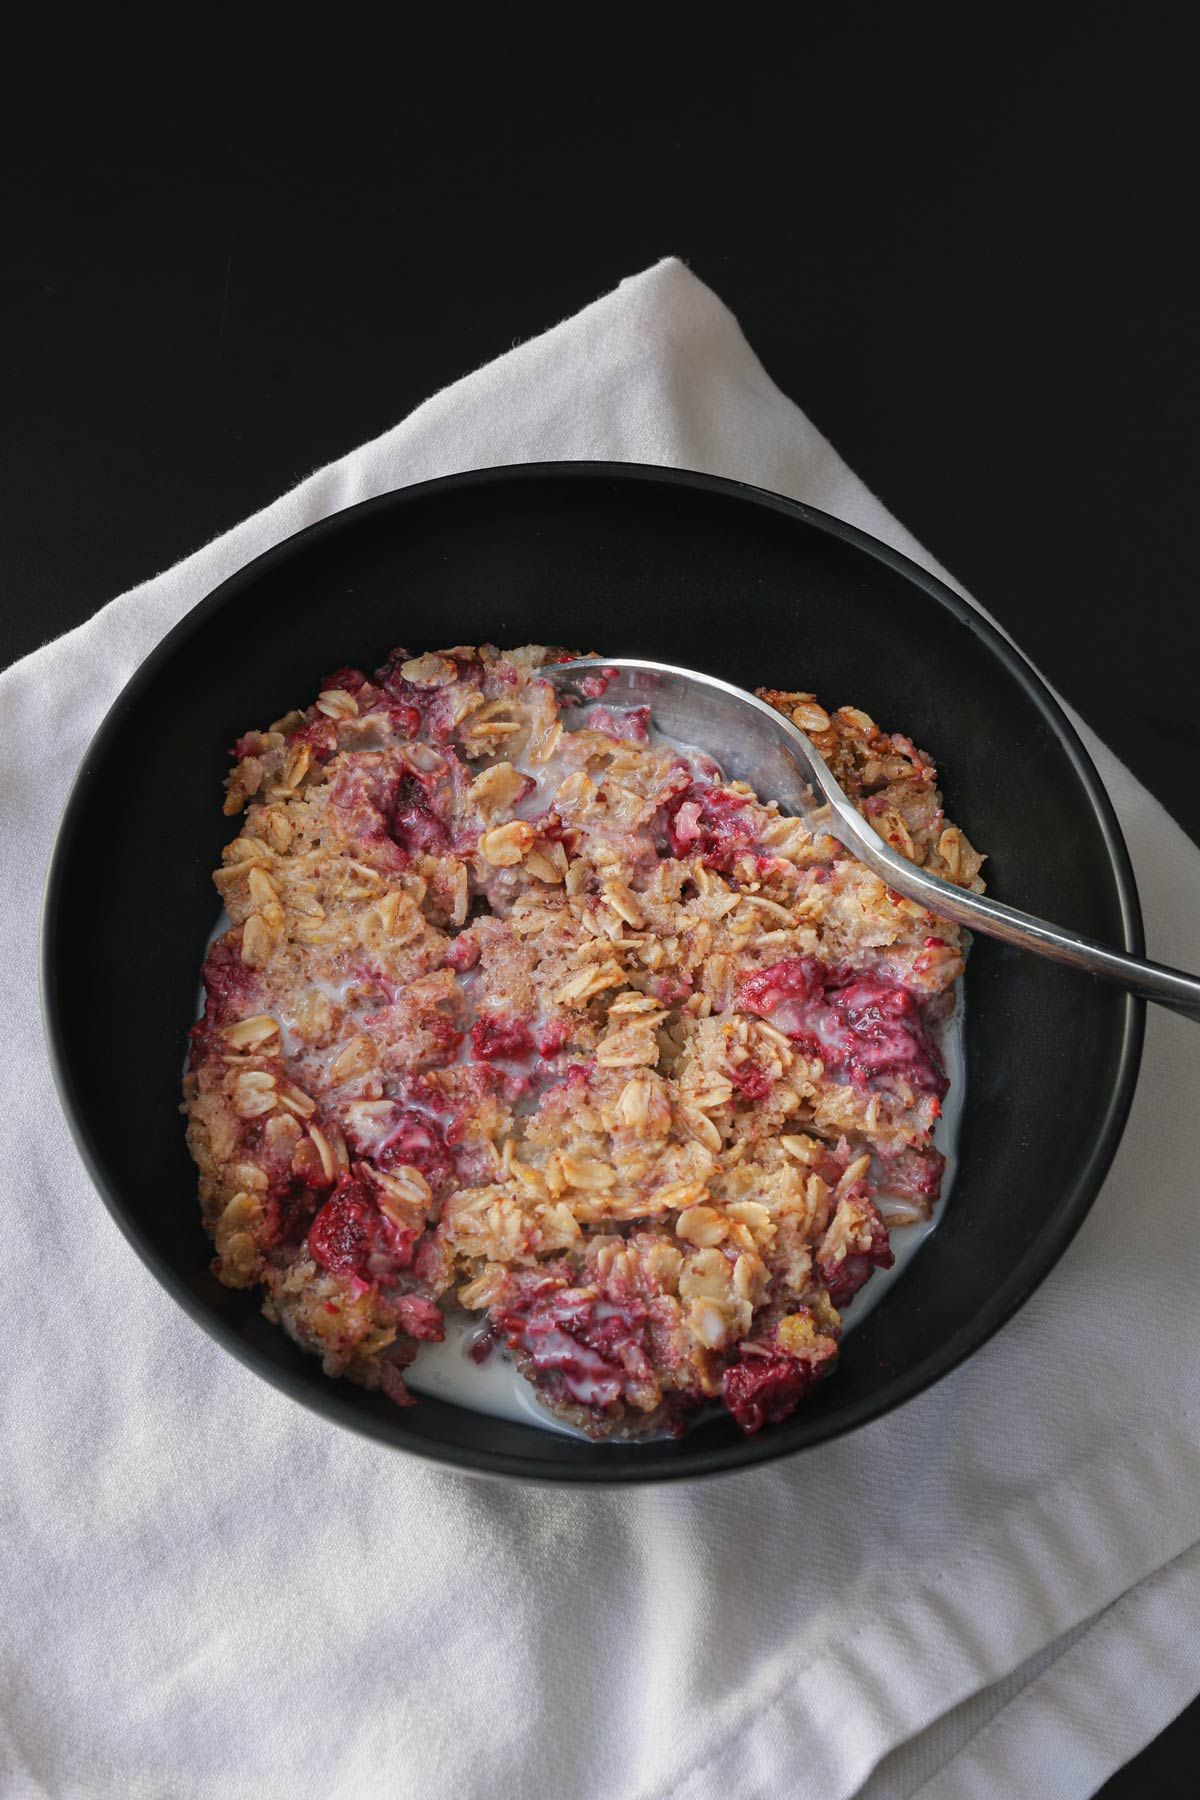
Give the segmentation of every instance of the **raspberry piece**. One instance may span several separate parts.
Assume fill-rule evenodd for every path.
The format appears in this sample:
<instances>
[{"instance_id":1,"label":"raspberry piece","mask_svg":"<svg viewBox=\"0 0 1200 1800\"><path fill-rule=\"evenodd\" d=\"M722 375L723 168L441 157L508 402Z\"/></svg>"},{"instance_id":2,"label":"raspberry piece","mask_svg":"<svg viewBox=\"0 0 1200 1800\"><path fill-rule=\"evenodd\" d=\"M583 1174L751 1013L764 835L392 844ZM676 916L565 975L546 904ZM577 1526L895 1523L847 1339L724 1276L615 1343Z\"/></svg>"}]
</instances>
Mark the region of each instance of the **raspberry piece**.
<instances>
[{"instance_id":1,"label":"raspberry piece","mask_svg":"<svg viewBox=\"0 0 1200 1800\"><path fill-rule=\"evenodd\" d=\"M813 1056L820 1057L828 1073L865 1083L885 1075L902 1075L914 1088L941 1099L949 1087L939 1051L925 1024L917 997L898 981L825 964L815 957L788 958L744 978L736 1002L741 1009L768 1018Z\"/></svg>"},{"instance_id":2,"label":"raspberry piece","mask_svg":"<svg viewBox=\"0 0 1200 1800\"><path fill-rule=\"evenodd\" d=\"M189 1067L194 1069L217 1044L217 1035L227 1022L251 1011L251 998L257 979L256 971L242 963L240 933L233 942L223 937L210 944L202 972L206 1001L204 1014L190 1029Z\"/></svg>"},{"instance_id":3,"label":"raspberry piece","mask_svg":"<svg viewBox=\"0 0 1200 1800\"><path fill-rule=\"evenodd\" d=\"M489 1362L498 1344L500 1334L494 1324L490 1324L470 1342L468 1353L472 1361L481 1366Z\"/></svg>"},{"instance_id":4,"label":"raspberry piece","mask_svg":"<svg viewBox=\"0 0 1200 1800\"><path fill-rule=\"evenodd\" d=\"M565 1018L548 1021L536 1038L536 1047L539 1055L545 1058L550 1058L558 1054L564 1047L571 1035L571 1021Z\"/></svg>"},{"instance_id":5,"label":"raspberry piece","mask_svg":"<svg viewBox=\"0 0 1200 1800\"><path fill-rule=\"evenodd\" d=\"M309 1249L315 1260L330 1272L365 1276L366 1261L372 1246L376 1210L364 1183L352 1176L343 1176L333 1195L317 1216L308 1233Z\"/></svg>"},{"instance_id":6,"label":"raspberry piece","mask_svg":"<svg viewBox=\"0 0 1200 1800\"><path fill-rule=\"evenodd\" d=\"M817 1253L816 1265L834 1306L843 1307L864 1284L875 1268L891 1268L895 1262L886 1227L864 1189L861 1194L854 1188L839 1201L837 1210Z\"/></svg>"},{"instance_id":7,"label":"raspberry piece","mask_svg":"<svg viewBox=\"0 0 1200 1800\"><path fill-rule=\"evenodd\" d=\"M456 1027L452 1019L439 1012L433 1012L422 1019L422 1024L430 1040L430 1048L424 1060L428 1066L437 1067L444 1066L454 1061L464 1034Z\"/></svg>"},{"instance_id":8,"label":"raspberry piece","mask_svg":"<svg viewBox=\"0 0 1200 1800\"><path fill-rule=\"evenodd\" d=\"M607 708L597 707L591 708L586 716L586 726L616 739L642 743L648 742L650 710L648 706L613 711Z\"/></svg>"},{"instance_id":9,"label":"raspberry piece","mask_svg":"<svg viewBox=\"0 0 1200 1800\"><path fill-rule=\"evenodd\" d=\"M406 1111L401 1114L392 1134L374 1158L377 1166L385 1172L399 1166L416 1166L434 1188L452 1172L452 1160L437 1119L415 1111Z\"/></svg>"},{"instance_id":10,"label":"raspberry piece","mask_svg":"<svg viewBox=\"0 0 1200 1800\"><path fill-rule=\"evenodd\" d=\"M336 669L322 679L320 685L320 691L340 690L356 696L365 685L368 677L361 671L348 665Z\"/></svg>"},{"instance_id":11,"label":"raspberry piece","mask_svg":"<svg viewBox=\"0 0 1200 1800\"><path fill-rule=\"evenodd\" d=\"M668 828L671 847L677 857L686 856L693 845L697 843L701 835L701 810L699 802L682 798L678 805L671 811Z\"/></svg>"},{"instance_id":12,"label":"raspberry piece","mask_svg":"<svg viewBox=\"0 0 1200 1800\"><path fill-rule=\"evenodd\" d=\"M393 1303L399 1328L409 1336L424 1341L442 1342L445 1334L443 1313L434 1301L417 1294L406 1294Z\"/></svg>"},{"instance_id":13,"label":"raspberry piece","mask_svg":"<svg viewBox=\"0 0 1200 1800\"><path fill-rule=\"evenodd\" d=\"M459 933L446 950L444 960L446 964L460 974L474 967L479 963L481 951L478 938L469 927Z\"/></svg>"},{"instance_id":14,"label":"raspberry piece","mask_svg":"<svg viewBox=\"0 0 1200 1800\"><path fill-rule=\"evenodd\" d=\"M746 1099L756 1101L766 1098L770 1093L774 1085L774 1078L765 1070L749 1060L731 1069L729 1073L731 1082Z\"/></svg>"},{"instance_id":15,"label":"raspberry piece","mask_svg":"<svg viewBox=\"0 0 1200 1800\"><path fill-rule=\"evenodd\" d=\"M337 748L337 727L331 719L321 716L291 733L288 740L292 745L307 745L314 759L319 763L325 763L333 756Z\"/></svg>"},{"instance_id":16,"label":"raspberry piece","mask_svg":"<svg viewBox=\"0 0 1200 1800\"><path fill-rule=\"evenodd\" d=\"M672 855L683 858L699 856L706 866L727 873L738 856L752 849L757 840L758 823L747 811L744 798L720 787L695 783L665 804L667 841Z\"/></svg>"},{"instance_id":17,"label":"raspberry piece","mask_svg":"<svg viewBox=\"0 0 1200 1800\"><path fill-rule=\"evenodd\" d=\"M566 1397L581 1405L602 1409L620 1400L629 1379L648 1380L653 1374L646 1353L646 1305L633 1298L619 1307L582 1288L557 1291L527 1307L511 1306L496 1312L495 1321L511 1348L525 1351L549 1393Z\"/></svg>"},{"instance_id":18,"label":"raspberry piece","mask_svg":"<svg viewBox=\"0 0 1200 1800\"><path fill-rule=\"evenodd\" d=\"M405 851L437 854L446 850L449 841L446 827L434 810L428 794L416 776L404 775L399 781L388 812L388 830L394 841Z\"/></svg>"},{"instance_id":19,"label":"raspberry piece","mask_svg":"<svg viewBox=\"0 0 1200 1800\"><path fill-rule=\"evenodd\" d=\"M482 1059L523 1059L533 1054L534 1044L528 1025L521 1019L507 1019L494 1014L481 1015L471 1029L471 1040L476 1055Z\"/></svg>"},{"instance_id":20,"label":"raspberry piece","mask_svg":"<svg viewBox=\"0 0 1200 1800\"><path fill-rule=\"evenodd\" d=\"M906 1198L936 1200L940 1195L945 1166L945 1156L930 1144L924 1147L912 1147L880 1158L883 1173L878 1185L885 1192Z\"/></svg>"},{"instance_id":21,"label":"raspberry piece","mask_svg":"<svg viewBox=\"0 0 1200 1800\"><path fill-rule=\"evenodd\" d=\"M794 956L750 975L742 982L736 1003L739 1008L765 1018L785 999L813 1000L823 992L825 970L818 958Z\"/></svg>"},{"instance_id":22,"label":"raspberry piece","mask_svg":"<svg viewBox=\"0 0 1200 1800\"><path fill-rule=\"evenodd\" d=\"M900 984L879 976L860 976L828 995L829 1008L841 1030L840 1065L854 1078L865 1080L883 1074L903 1075L915 1088L942 1099L949 1086L937 1047L926 1028L916 996Z\"/></svg>"},{"instance_id":23,"label":"raspberry piece","mask_svg":"<svg viewBox=\"0 0 1200 1800\"><path fill-rule=\"evenodd\" d=\"M301 1182L292 1181L268 1198L263 1208L263 1221L260 1231L260 1242L264 1251L297 1245L303 1241L321 1198Z\"/></svg>"},{"instance_id":24,"label":"raspberry piece","mask_svg":"<svg viewBox=\"0 0 1200 1800\"><path fill-rule=\"evenodd\" d=\"M723 1380L723 1401L743 1431L751 1435L767 1423L781 1423L832 1368L838 1351L835 1338L813 1331L809 1345L797 1354L790 1354L774 1342L762 1353L743 1353L741 1359L727 1368Z\"/></svg>"},{"instance_id":25,"label":"raspberry piece","mask_svg":"<svg viewBox=\"0 0 1200 1800\"><path fill-rule=\"evenodd\" d=\"M368 1181L358 1172L365 1165L356 1165L356 1171L341 1177L334 1191L309 1228L307 1243L314 1260L331 1273L353 1276L368 1283L392 1269L405 1266L411 1261L412 1246L418 1234L414 1229L400 1230L381 1214L375 1204Z\"/></svg>"},{"instance_id":26,"label":"raspberry piece","mask_svg":"<svg viewBox=\"0 0 1200 1800\"><path fill-rule=\"evenodd\" d=\"M232 755L239 760L254 756L261 756L265 751L264 734L260 731L255 729L241 735L235 742Z\"/></svg>"},{"instance_id":27,"label":"raspberry piece","mask_svg":"<svg viewBox=\"0 0 1200 1800\"><path fill-rule=\"evenodd\" d=\"M724 1403L744 1432L751 1435L768 1423L779 1423L793 1411L813 1383L811 1371L798 1360L782 1356L747 1358L725 1371L723 1386Z\"/></svg>"}]
</instances>

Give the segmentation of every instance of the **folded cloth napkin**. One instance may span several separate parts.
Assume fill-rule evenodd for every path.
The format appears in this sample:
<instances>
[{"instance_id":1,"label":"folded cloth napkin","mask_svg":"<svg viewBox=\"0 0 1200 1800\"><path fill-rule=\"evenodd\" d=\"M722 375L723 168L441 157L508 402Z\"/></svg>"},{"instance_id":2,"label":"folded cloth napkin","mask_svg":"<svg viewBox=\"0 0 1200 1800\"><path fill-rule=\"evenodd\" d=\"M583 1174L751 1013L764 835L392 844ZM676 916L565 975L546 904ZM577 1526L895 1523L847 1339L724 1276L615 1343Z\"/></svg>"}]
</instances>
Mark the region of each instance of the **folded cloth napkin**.
<instances>
[{"instance_id":1,"label":"folded cloth napkin","mask_svg":"<svg viewBox=\"0 0 1200 1800\"><path fill-rule=\"evenodd\" d=\"M750 481L817 504L936 568L763 371L725 307L677 261L667 261L440 394L398 426L0 676L7 929L3 1134L6 1354L0 1507L4 1586L0 1751L5 1795L170 1797L571 1795L572 1800L746 1800L762 1796L1087 1795L1200 1690L1200 1332L1200 1236L1194 1229L1196 1027L1152 1010L1138 1100L1111 1178L1066 1257L1015 1320L967 1365L894 1415L806 1456L714 1482L632 1492L553 1492L474 1481L368 1443L303 1411L228 1357L183 1315L123 1242L83 1175L59 1112L42 1048L34 971L41 880L68 783L109 701L156 640L223 577L299 527L381 491L461 468L540 458L609 458L688 466ZM1142 787L1085 731L1129 838L1155 954L1200 966L1200 855Z\"/></svg>"}]
</instances>

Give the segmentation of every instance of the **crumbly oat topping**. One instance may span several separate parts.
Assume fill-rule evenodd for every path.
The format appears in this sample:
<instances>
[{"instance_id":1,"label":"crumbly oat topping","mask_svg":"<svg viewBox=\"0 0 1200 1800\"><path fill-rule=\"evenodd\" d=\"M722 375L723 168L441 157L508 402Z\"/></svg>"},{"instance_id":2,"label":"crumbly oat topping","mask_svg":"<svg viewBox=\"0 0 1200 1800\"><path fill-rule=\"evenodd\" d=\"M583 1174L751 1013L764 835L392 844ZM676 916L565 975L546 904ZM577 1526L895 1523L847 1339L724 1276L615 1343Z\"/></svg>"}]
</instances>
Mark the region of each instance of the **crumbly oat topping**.
<instances>
[{"instance_id":1,"label":"crumbly oat topping","mask_svg":"<svg viewBox=\"0 0 1200 1800\"><path fill-rule=\"evenodd\" d=\"M844 1304L890 1253L885 1217L923 1216L939 1191L942 1159L929 1138L947 1086L935 1034L963 965L964 933L893 893L839 845L724 777L709 759L652 739L644 711L563 716L539 668L560 652L482 647L392 657L372 681L349 667L327 677L314 704L238 741L225 806L245 818L214 878L233 924L209 949L185 1088L188 1134L220 1280L265 1291L264 1310L326 1367L409 1404L403 1371L456 1307L480 1317L480 1356L502 1343L552 1411L596 1436L680 1429L699 1407L722 1401L746 1431L784 1417L835 1362ZM864 814L909 859L977 890L981 857L945 817L930 758L853 707L827 713L810 693L759 691L808 731Z\"/></svg>"}]
</instances>

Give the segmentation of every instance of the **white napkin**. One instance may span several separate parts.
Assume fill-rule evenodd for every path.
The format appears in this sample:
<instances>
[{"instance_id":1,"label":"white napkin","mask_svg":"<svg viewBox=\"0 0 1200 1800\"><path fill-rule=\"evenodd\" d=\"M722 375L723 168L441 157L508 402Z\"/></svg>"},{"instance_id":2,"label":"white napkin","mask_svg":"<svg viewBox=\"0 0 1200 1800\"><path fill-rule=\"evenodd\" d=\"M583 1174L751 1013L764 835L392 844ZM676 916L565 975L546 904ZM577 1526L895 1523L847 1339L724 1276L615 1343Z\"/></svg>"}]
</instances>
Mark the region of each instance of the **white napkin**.
<instances>
[{"instance_id":1,"label":"white napkin","mask_svg":"<svg viewBox=\"0 0 1200 1800\"><path fill-rule=\"evenodd\" d=\"M8 986L2 1043L5 1357L0 1537L5 1565L0 1740L6 1795L145 1798L565 1795L580 1800L851 1796L1087 1795L1200 1689L1200 1332L1200 1235L1195 1230L1196 1027L1152 1010L1137 1104L1113 1173L1081 1233L1047 1283L1002 1334L954 1375L891 1417L809 1455L717 1482L634 1492L556 1492L472 1481L365 1442L303 1411L234 1362L179 1312L119 1236L81 1170L58 1110L41 1044L34 957L43 869L69 780L103 711L139 660L188 607L256 553L313 520L378 492L460 468L539 458L617 458L688 466L750 480L827 508L936 568L763 371L725 307L678 262L666 261L426 403L404 422L0 677ZM1127 771L1088 734L1136 862L1153 952L1200 967L1200 854Z\"/></svg>"}]
</instances>

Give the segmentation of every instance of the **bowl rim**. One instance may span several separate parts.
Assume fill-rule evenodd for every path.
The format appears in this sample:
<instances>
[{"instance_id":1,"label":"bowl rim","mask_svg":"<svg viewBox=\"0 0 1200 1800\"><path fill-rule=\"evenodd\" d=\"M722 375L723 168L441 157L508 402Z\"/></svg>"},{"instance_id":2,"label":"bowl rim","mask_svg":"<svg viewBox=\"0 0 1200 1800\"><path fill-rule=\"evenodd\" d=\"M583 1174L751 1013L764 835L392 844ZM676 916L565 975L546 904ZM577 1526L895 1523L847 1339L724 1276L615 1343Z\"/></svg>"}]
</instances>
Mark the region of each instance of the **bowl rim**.
<instances>
[{"instance_id":1,"label":"bowl rim","mask_svg":"<svg viewBox=\"0 0 1200 1800\"><path fill-rule=\"evenodd\" d=\"M271 1363L198 1296L131 1219L86 1125L70 1061L56 963L68 847L125 714L210 615L232 604L266 571L284 565L313 543L334 538L367 514L400 509L429 495L540 480L612 480L675 487L737 499L790 518L842 541L914 583L984 644L1031 700L1064 750L1091 805L1116 885L1125 951L1144 955L1142 915L1132 863L1110 799L1091 758L1058 698L1010 638L944 581L886 543L815 506L746 482L676 466L584 459L517 463L461 471L383 492L329 514L274 544L227 576L189 609L138 665L109 706L72 780L52 845L43 892L38 962L43 1031L58 1099L85 1169L113 1221L144 1264L188 1316L246 1367L310 1411L357 1435L462 1472L548 1485L636 1485L733 1473L813 1449L892 1413L948 1375L1003 1327L1049 1274L1081 1226L1112 1163L1132 1105L1144 1040L1145 1003L1127 993L1121 1017L1117 1070L1087 1156L1056 1203L1045 1227L1003 1284L970 1321L901 1376L893 1376L832 1419L816 1418L806 1443L782 1443L783 1428L695 1452L691 1458L646 1455L649 1446L639 1447L637 1464L625 1461L620 1444L604 1446L608 1465L551 1468L527 1455L406 1438L387 1420L345 1410L339 1382L314 1383Z\"/></svg>"}]
</instances>

